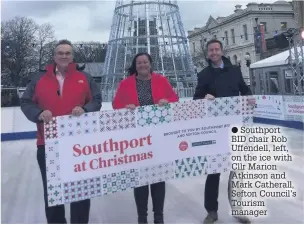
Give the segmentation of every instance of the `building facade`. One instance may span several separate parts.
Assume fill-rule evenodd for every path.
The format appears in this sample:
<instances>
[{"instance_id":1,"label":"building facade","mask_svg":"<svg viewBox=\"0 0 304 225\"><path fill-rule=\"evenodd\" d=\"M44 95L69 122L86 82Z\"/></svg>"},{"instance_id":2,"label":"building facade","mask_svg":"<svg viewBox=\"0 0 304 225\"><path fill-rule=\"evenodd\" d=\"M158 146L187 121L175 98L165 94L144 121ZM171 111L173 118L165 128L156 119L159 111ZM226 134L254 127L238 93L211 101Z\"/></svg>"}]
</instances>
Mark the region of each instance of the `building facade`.
<instances>
[{"instance_id":1,"label":"building facade","mask_svg":"<svg viewBox=\"0 0 304 225\"><path fill-rule=\"evenodd\" d=\"M278 49L272 46L274 41L274 37L289 28L295 28L298 26L295 22L293 8L291 3L283 1L278 1L271 4L264 4L250 3L246 5L246 9L242 9L242 5L236 5L234 12L232 15L225 17L219 17L216 19L210 16L205 26L201 28L195 28L194 30L188 31L188 35L190 47L190 51L195 65L199 71L206 66L206 61L204 60L206 56L206 42L215 38L219 40L223 43L224 51L225 56L229 58L234 65L240 65L244 77L247 83L249 83L249 73L248 62L252 63L258 61L262 58L266 58L277 53L283 49Z\"/></svg>"}]
</instances>

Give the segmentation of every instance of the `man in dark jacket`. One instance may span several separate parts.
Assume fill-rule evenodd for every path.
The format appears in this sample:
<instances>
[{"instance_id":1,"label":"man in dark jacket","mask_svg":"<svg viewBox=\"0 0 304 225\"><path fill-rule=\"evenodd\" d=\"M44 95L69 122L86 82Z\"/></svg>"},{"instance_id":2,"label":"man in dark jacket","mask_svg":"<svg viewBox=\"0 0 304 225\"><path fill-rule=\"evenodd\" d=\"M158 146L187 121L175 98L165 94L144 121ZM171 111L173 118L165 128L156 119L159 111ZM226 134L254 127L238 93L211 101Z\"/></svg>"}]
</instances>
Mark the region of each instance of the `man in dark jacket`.
<instances>
[{"instance_id":1,"label":"man in dark jacket","mask_svg":"<svg viewBox=\"0 0 304 225\"><path fill-rule=\"evenodd\" d=\"M86 112L100 111L101 105L101 93L100 89L91 76L78 70L76 64L72 62L73 56L72 43L66 40L62 40L56 45L54 59L55 63L47 66L44 72L32 78L21 98L21 110L29 120L37 124L37 149L37 158L42 177L44 193L45 209L46 217L48 223L67 223L65 216L65 210L64 205L59 205L51 207L48 206L46 168L44 130L44 123L49 122L54 117L71 114L74 116L79 116ZM71 223L83 224L89 222L90 199L71 203Z\"/></svg>"},{"instance_id":2,"label":"man in dark jacket","mask_svg":"<svg viewBox=\"0 0 304 225\"><path fill-rule=\"evenodd\" d=\"M227 58L223 56L223 47L221 42L217 40L212 40L207 43L208 60L209 65L198 74L198 82L193 99L205 99L212 100L221 97L229 97L243 95L252 95L251 91L244 81L240 68L233 65ZM209 174L207 177L205 187L205 207L208 213L207 217L205 218L204 223L214 223L218 218L217 212L218 210L218 195L219 187L220 173L215 174ZM235 217L242 223L250 223L249 219L246 217ZM254 97L248 100L248 104L254 105L255 103ZM230 188L228 188L228 197L230 202ZM232 182L230 178L228 182Z\"/></svg>"}]
</instances>

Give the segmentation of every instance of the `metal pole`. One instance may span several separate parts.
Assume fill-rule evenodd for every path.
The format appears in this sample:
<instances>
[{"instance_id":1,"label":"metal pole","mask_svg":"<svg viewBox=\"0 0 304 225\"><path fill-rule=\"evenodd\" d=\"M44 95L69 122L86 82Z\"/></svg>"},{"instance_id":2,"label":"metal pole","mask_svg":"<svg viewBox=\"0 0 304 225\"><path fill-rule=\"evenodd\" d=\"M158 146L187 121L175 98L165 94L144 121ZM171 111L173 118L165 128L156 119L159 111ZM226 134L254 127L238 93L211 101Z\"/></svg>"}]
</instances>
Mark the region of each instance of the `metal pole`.
<instances>
[{"instance_id":1,"label":"metal pole","mask_svg":"<svg viewBox=\"0 0 304 225\"><path fill-rule=\"evenodd\" d=\"M149 12L149 8L148 10L149 5L147 4L145 4L145 9L146 25L146 40L147 50L148 54L151 54L150 45L150 27Z\"/></svg>"},{"instance_id":2,"label":"metal pole","mask_svg":"<svg viewBox=\"0 0 304 225\"><path fill-rule=\"evenodd\" d=\"M171 56L173 64L174 72L176 80L176 84L177 92L179 92L178 81L176 70L175 61L175 53L173 45L172 36L172 34L169 21L170 21L170 17L165 13L166 18L167 20L167 24L169 32L170 38L169 40L171 49Z\"/></svg>"},{"instance_id":3,"label":"metal pole","mask_svg":"<svg viewBox=\"0 0 304 225\"><path fill-rule=\"evenodd\" d=\"M303 60L303 41L300 36L300 29L296 29L294 30L289 30L287 33L289 37L289 44L290 42L289 49L289 64L292 70L293 90L294 94L297 95L303 95L304 93L304 88L302 83L304 79L304 75L302 74L301 73L301 67L303 68L304 63Z\"/></svg>"},{"instance_id":4,"label":"metal pole","mask_svg":"<svg viewBox=\"0 0 304 225\"><path fill-rule=\"evenodd\" d=\"M259 31L260 43L260 60L264 59L264 55L262 43L263 43L262 38L261 30L261 26L259 23L258 27Z\"/></svg>"},{"instance_id":5,"label":"metal pole","mask_svg":"<svg viewBox=\"0 0 304 225\"><path fill-rule=\"evenodd\" d=\"M163 55L163 51L162 47L163 45L161 43L160 38L157 39L159 52L161 63L161 72L164 76L165 75L164 72L164 68ZM159 28L161 25L160 21L161 21L160 9L160 5L159 0L158 0L158 4L157 6L159 9L159 13L158 11L157 14L156 25L158 28L157 30L159 31L161 30L161 34L163 41L164 39L164 35L162 29Z\"/></svg>"}]
</instances>

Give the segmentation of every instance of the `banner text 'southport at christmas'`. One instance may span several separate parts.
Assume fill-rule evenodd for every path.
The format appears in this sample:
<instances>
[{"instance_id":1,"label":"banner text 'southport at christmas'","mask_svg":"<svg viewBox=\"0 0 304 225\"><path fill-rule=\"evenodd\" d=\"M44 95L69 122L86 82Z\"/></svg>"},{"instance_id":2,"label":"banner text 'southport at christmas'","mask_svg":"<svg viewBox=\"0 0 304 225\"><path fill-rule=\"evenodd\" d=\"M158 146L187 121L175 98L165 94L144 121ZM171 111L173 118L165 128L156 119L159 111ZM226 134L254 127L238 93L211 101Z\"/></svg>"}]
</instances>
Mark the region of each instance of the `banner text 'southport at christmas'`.
<instances>
[{"instance_id":1,"label":"banner text 'southport at christmas'","mask_svg":"<svg viewBox=\"0 0 304 225\"><path fill-rule=\"evenodd\" d=\"M125 154L127 150L140 147L148 146L152 145L151 135L147 135L149 136L137 138L129 140L115 141L112 139L107 140L102 143L90 145L81 146L80 144L75 144L73 147L73 154L75 157L92 155L102 155L102 157L97 157L99 158L92 159L88 162L84 161L82 163L78 163L74 165L74 172L81 172L89 170L95 170L114 166L136 162L145 160L153 158L153 152L146 149L142 152L133 154ZM103 155L107 153L110 153L117 152L117 156L116 154L109 157L103 157Z\"/></svg>"},{"instance_id":2,"label":"banner text 'southport at christmas'","mask_svg":"<svg viewBox=\"0 0 304 225\"><path fill-rule=\"evenodd\" d=\"M93 154L99 154L112 152L117 151L121 154L124 154L127 149L133 148L144 147L142 146L152 145L151 138L153 137L149 134L148 136L144 137L136 138L129 140L113 141L113 139L110 139L102 143L90 145L81 146L80 144L75 144L73 147L73 155L76 157L83 155L87 156Z\"/></svg>"}]
</instances>

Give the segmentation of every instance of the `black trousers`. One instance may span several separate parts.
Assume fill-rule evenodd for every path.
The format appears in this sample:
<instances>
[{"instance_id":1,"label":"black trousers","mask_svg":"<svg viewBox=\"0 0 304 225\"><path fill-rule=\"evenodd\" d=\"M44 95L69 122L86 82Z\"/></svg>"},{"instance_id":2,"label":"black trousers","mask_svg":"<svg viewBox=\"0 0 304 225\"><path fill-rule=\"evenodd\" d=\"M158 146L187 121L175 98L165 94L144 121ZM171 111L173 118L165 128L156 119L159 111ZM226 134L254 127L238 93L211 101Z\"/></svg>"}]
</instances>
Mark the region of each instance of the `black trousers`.
<instances>
[{"instance_id":1,"label":"black trousers","mask_svg":"<svg viewBox=\"0 0 304 225\"><path fill-rule=\"evenodd\" d=\"M207 175L207 177L205 185L205 194L204 205L207 212L217 212L218 210L218 203L219 187L220 177L220 173L215 173L217 174L211 174ZM230 174L228 184L228 199L231 207L231 179L232 181L233 172L230 172Z\"/></svg>"},{"instance_id":2,"label":"black trousers","mask_svg":"<svg viewBox=\"0 0 304 225\"><path fill-rule=\"evenodd\" d=\"M154 220L163 220L163 213L165 197L165 182L161 182L153 184L150 185L151 191L151 195L152 199L154 216ZM135 199L139 220L145 220L148 214L147 212L148 210L149 184L145 186L139 187L138 188L134 188L134 193Z\"/></svg>"},{"instance_id":3,"label":"black trousers","mask_svg":"<svg viewBox=\"0 0 304 225\"><path fill-rule=\"evenodd\" d=\"M49 224L66 224L67 222L66 218L65 217L65 210L64 205L60 205L56 206L48 207L47 190L46 166L45 153L45 146L43 145L39 145L41 146L38 146L37 154L37 158L42 177L44 194L45 210L48 225ZM70 208L70 213L71 223L74 224L87 224L89 221L90 203L90 199L86 200L71 203Z\"/></svg>"}]
</instances>

